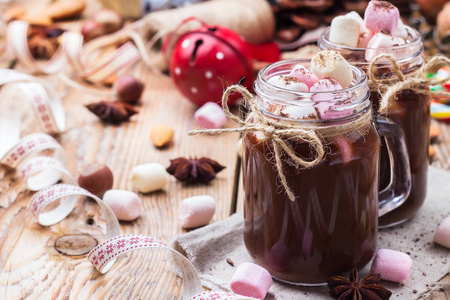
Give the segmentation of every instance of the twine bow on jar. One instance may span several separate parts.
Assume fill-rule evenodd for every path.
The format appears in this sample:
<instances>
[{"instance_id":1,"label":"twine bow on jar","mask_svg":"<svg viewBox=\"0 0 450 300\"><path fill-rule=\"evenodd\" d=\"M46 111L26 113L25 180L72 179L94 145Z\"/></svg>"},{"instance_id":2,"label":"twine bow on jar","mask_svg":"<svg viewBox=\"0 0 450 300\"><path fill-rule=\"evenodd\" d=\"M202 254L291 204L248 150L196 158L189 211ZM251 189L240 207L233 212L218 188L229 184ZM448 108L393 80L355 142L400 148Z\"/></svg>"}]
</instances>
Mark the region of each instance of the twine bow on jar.
<instances>
[{"instance_id":1,"label":"twine bow on jar","mask_svg":"<svg viewBox=\"0 0 450 300\"><path fill-rule=\"evenodd\" d=\"M222 99L222 104L225 114L239 126L234 128L214 129L192 130L187 133L190 135L205 134L216 135L223 133L242 132L263 132L266 137L272 140L277 171L286 193L290 200L295 201L296 197L289 186L285 175L283 169L282 151L284 151L294 164L297 169L307 169L318 165L324 158L326 153L325 149L324 138L331 137L352 132L357 132L362 133L369 123L370 124L372 115L370 111L359 119L335 126L312 126L300 125L281 121L267 117L260 109L255 98L245 87L238 85L232 85L227 88L224 93ZM229 95L234 92L239 92L243 97L245 102L249 107L253 121L248 121L242 120L234 114L230 112L227 102ZM310 160L306 160L298 156L288 141L297 140L309 144L314 155L314 159Z\"/></svg>"},{"instance_id":2,"label":"twine bow on jar","mask_svg":"<svg viewBox=\"0 0 450 300\"><path fill-rule=\"evenodd\" d=\"M399 65L393 55L384 53L382 53L374 58L370 63L368 75L369 79L368 83L371 91L377 91L383 96L380 102L379 113L385 116L396 97L397 93L402 90L410 90L418 94L450 98L450 93L441 91L432 91L428 88L424 88L423 86L437 85L446 82L450 78L446 78L441 80L431 80L426 78L427 73L434 71L445 65L450 66L450 59L441 55L433 57L429 61L422 65L420 69L410 75L404 75L401 70ZM375 70L377 68L376 63L382 59L388 59L392 67L393 71L399 81L397 81L390 79L376 79Z\"/></svg>"}]
</instances>

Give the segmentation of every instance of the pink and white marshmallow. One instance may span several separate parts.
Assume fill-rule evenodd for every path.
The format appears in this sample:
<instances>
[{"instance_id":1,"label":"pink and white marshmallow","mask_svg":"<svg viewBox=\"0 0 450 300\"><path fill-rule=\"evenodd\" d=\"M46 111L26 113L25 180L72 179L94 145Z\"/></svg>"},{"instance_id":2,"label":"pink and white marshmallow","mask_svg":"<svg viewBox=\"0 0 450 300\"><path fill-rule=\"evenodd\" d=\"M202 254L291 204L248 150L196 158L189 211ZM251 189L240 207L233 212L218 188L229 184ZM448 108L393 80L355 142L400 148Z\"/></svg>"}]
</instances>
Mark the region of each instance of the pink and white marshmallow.
<instances>
[{"instance_id":1,"label":"pink and white marshmallow","mask_svg":"<svg viewBox=\"0 0 450 300\"><path fill-rule=\"evenodd\" d=\"M345 15L346 16L338 16L333 19L331 23L329 34L329 40L334 43L350 47L355 47L357 46L360 34L360 25L358 21L353 17Z\"/></svg>"},{"instance_id":2,"label":"pink and white marshmallow","mask_svg":"<svg viewBox=\"0 0 450 300\"><path fill-rule=\"evenodd\" d=\"M408 36L409 35L407 30L401 19L399 19L396 29L393 35L396 37L403 38L401 39L407 40Z\"/></svg>"},{"instance_id":3,"label":"pink and white marshmallow","mask_svg":"<svg viewBox=\"0 0 450 300\"><path fill-rule=\"evenodd\" d=\"M227 117L223 110L221 106L214 102L207 102L195 112L194 117L196 123L203 128L210 129L215 129L223 127L227 122Z\"/></svg>"},{"instance_id":4,"label":"pink and white marshmallow","mask_svg":"<svg viewBox=\"0 0 450 300\"><path fill-rule=\"evenodd\" d=\"M403 252L393 250L389 249L379 249L376 253L371 267L370 272L375 274L379 273L382 279L393 282L401 283L403 281L408 278L410 271L412 267L412 260L409 255Z\"/></svg>"},{"instance_id":5,"label":"pink and white marshmallow","mask_svg":"<svg viewBox=\"0 0 450 300\"><path fill-rule=\"evenodd\" d=\"M339 107L344 99L336 99L336 97L345 95L345 92L340 95L334 95L331 93L325 93L330 92L342 90L342 86L335 80L331 78L320 79L315 85L311 86L310 92L318 93L312 96L312 100L319 102L314 106L316 106L321 119L325 120L330 119L335 119L342 118L352 115L352 109L346 109L340 110Z\"/></svg>"},{"instance_id":6,"label":"pink and white marshmallow","mask_svg":"<svg viewBox=\"0 0 450 300\"><path fill-rule=\"evenodd\" d=\"M364 18L366 28L372 31L377 33L382 31L386 31L390 33L394 33L396 29L398 22L400 18L399 10L392 4L386 1L381 1L373 0L369 2L367 7L365 11Z\"/></svg>"},{"instance_id":7,"label":"pink and white marshmallow","mask_svg":"<svg viewBox=\"0 0 450 300\"><path fill-rule=\"evenodd\" d=\"M398 37L394 37L388 33L385 32L381 32L374 35L368 44L368 49L366 51L365 57L367 61L371 61L378 55L382 53L391 53L397 60L407 57L407 50L402 48L398 49L391 49L394 47L405 45L405 40ZM380 60L379 62L384 62L384 60Z\"/></svg>"},{"instance_id":8,"label":"pink and white marshmallow","mask_svg":"<svg viewBox=\"0 0 450 300\"><path fill-rule=\"evenodd\" d=\"M320 80L312 70L311 68L306 68L305 66L301 65L296 65L291 71L289 75L294 77L299 81L305 84L308 88L308 89L317 82Z\"/></svg>"},{"instance_id":9,"label":"pink and white marshmallow","mask_svg":"<svg viewBox=\"0 0 450 300\"><path fill-rule=\"evenodd\" d=\"M108 205L119 220L128 221L134 220L140 216L142 209L142 201L137 194L130 191L120 190L113 190L115 189L106 191L103 197L103 201Z\"/></svg>"},{"instance_id":10,"label":"pink and white marshmallow","mask_svg":"<svg viewBox=\"0 0 450 300\"><path fill-rule=\"evenodd\" d=\"M370 30L366 28L364 21L358 13L354 11L348 12L345 16L353 19L358 22L359 26L359 32L358 41L356 47L359 48L366 48L370 39L373 37L374 33Z\"/></svg>"},{"instance_id":11,"label":"pink and white marshmallow","mask_svg":"<svg viewBox=\"0 0 450 300\"><path fill-rule=\"evenodd\" d=\"M268 82L278 87L295 91L304 92L308 92L309 88L306 84L298 80L296 77L288 75L286 76L280 75L282 76L274 76L269 78Z\"/></svg>"},{"instance_id":12,"label":"pink and white marshmallow","mask_svg":"<svg viewBox=\"0 0 450 300\"><path fill-rule=\"evenodd\" d=\"M210 196L206 195L201 195L184 199L180 204L178 211L180 225L184 228L193 228L203 226L210 222L215 212L216 206L216 202L214 198Z\"/></svg>"},{"instance_id":13,"label":"pink and white marshmallow","mask_svg":"<svg viewBox=\"0 0 450 300\"><path fill-rule=\"evenodd\" d=\"M450 216L449 216L442 221L435 233L433 238L434 242L445 247L450 248Z\"/></svg>"},{"instance_id":14,"label":"pink and white marshmallow","mask_svg":"<svg viewBox=\"0 0 450 300\"><path fill-rule=\"evenodd\" d=\"M317 54L312 57L311 64L311 68L320 80L329 77L337 81L343 87L341 88L346 88L350 86L352 82L353 76L352 70L350 64L337 52L333 50L323 50Z\"/></svg>"},{"instance_id":15,"label":"pink and white marshmallow","mask_svg":"<svg viewBox=\"0 0 450 300\"><path fill-rule=\"evenodd\" d=\"M252 297L259 299L264 299L269 289L273 282L272 278L269 272L265 269L253 263L245 262L240 265L235 272L231 280L230 286L232 291L235 293L243 296Z\"/></svg>"}]
</instances>

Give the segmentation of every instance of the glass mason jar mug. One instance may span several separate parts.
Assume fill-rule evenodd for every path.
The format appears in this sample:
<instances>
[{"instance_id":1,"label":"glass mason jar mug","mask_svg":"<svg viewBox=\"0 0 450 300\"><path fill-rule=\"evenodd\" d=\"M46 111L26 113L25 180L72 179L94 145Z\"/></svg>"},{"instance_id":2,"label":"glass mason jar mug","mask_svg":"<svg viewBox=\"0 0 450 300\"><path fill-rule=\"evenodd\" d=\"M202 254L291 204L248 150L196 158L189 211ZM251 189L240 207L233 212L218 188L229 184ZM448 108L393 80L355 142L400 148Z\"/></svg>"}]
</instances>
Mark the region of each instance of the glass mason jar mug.
<instances>
[{"instance_id":1,"label":"glass mason jar mug","mask_svg":"<svg viewBox=\"0 0 450 300\"><path fill-rule=\"evenodd\" d=\"M386 116L401 127L405 135L411 170L411 190L410 195L403 205L380 218L379 223L380 227L392 226L404 222L415 214L423 204L426 196L427 174L429 159L428 153L429 145L430 107L430 95L419 94L411 90L403 90L397 94L397 100L390 107ZM379 54L384 53L392 54L395 58L400 71L406 76L410 76L419 70L423 63L423 45L420 34L412 28L405 26L409 36L407 44L388 48L376 49L354 48L336 44L329 41L329 27L323 31L319 40L319 46L323 49L330 49L340 52L351 64L360 68L368 74L371 61ZM372 79L373 84L377 80L388 80L392 85L398 80L391 63L384 58L376 62ZM390 166L390 161L385 143L382 138L380 166L380 189L384 190L391 180L389 172ZM370 83L371 97L370 98L377 114L381 97L378 86ZM429 88L423 86L419 88Z\"/></svg>"},{"instance_id":2,"label":"glass mason jar mug","mask_svg":"<svg viewBox=\"0 0 450 300\"><path fill-rule=\"evenodd\" d=\"M297 63L309 67L310 60L291 60L271 64L260 71L254 86L258 108L263 116L280 124L289 124L301 132L283 140L297 157L310 161L317 156L316 150L302 136L305 131L320 136L325 152L323 159L316 165L300 169L285 150L274 152L274 140L261 131L243 132L243 154L242 158L244 197L244 239L246 247L254 261L264 267L277 279L291 283L305 285L323 284L329 276L348 271L354 267L361 268L369 262L376 248L379 204L381 213L385 213L401 204L408 195L410 188L409 168L404 138L398 125L380 117L376 128L372 119L366 76L362 70L352 66L353 82L349 88L333 92L312 93L289 90L272 85L269 78L279 75L287 75ZM402 151L390 152L395 163L392 184L381 196L378 205L378 167L380 138L378 132L386 137L389 145ZM246 122L257 125L260 119L251 111ZM291 201L286 192L288 187L296 198ZM330 108L324 120L323 107ZM280 171L285 179L286 187L281 182Z\"/></svg>"}]
</instances>

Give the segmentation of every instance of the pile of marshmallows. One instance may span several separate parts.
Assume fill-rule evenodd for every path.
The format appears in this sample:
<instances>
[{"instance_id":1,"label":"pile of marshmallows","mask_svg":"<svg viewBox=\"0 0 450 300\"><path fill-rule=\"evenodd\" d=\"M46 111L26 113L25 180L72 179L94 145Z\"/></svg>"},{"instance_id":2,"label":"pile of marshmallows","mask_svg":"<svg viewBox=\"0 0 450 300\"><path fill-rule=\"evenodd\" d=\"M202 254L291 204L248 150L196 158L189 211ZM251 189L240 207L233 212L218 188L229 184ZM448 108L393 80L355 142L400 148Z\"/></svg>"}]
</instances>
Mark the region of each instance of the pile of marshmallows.
<instances>
[{"instance_id":1,"label":"pile of marshmallows","mask_svg":"<svg viewBox=\"0 0 450 300\"><path fill-rule=\"evenodd\" d=\"M387 52L393 54L396 59L400 59L405 58L406 53L406 49L395 51L377 51L372 49L390 48L407 44L410 37L406 28L400 18L399 10L393 5L386 1L370 1L365 11L363 20L357 12L352 11L343 16L337 16L332 21L329 33L329 41L336 44L354 48L371 48L365 52L365 59L369 61L382 52Z\"/></svg>"},{"instance_id":2,"label":"pile of marshmallows","mask_svg":"<svg viewBox=\"0 0 450 300\"><path fill-rule=\"evenodd\" d=\"M268 82L272 85L281 88L299 92L307 92L312 93L311 100L317 102L312 106L305 105L301 106L284 106L281 112L288 117L294 119L321 119L326 120L346 117L352 114L352 109L340 109L339 107L345 104L345 99L334 99L333 95L326 92L333 92L348 88L352 84L353 78L353 73L350 65L344 57L337 52L332 50L323 50L316 54L311 61L311 67L306 67L302 65L296 65L288 75L276 75L268 78ZM213 102L209 102L197 110L194 116L196 123L203 128L214 129L219 128L225 125L227 121L227 117L220 106Z\"/></svg>"},{"instance_id":3,"label":"pile of marshmallows","mask_svg":"<svg viewBox=\"0 0 450 300\"><path fill-rule=\"evenodd\" d=\"M352 109L338 109L345 102L333 98L334 96L328 92L333 92L348 88L351 84L353 79L353 73L350 65L344 57L337 52L332 50L322 50L311 58L311 67L308 68L302 65L296 65L288 75L278 75L268 78L268 82L277 87L294 91L312 93L311 100L317 103L310 107L304 106L287 106L283 108L282 113L293 119L333 119L346 117L352 114Z\"/></svg>"},{"instance_id":4,"label":"pile of marshmallows","mask_svg":"<svg viewBox=\"0 0 450 300\"><path fill-rule=\"evenodd\" d=\"M85 168L78 177L78 182L79 186L98 196L108 205L119 220L126 221L132 221L136 219L141 215L143 203L141 199L136 193L125 190L112 189L113 183L113 175L110 169L104 165L93 164ZM216 206L216 202L213 197L206 195L200 195L187 198L182 201L179 206L179 217L180 225L184 228L194 228L208 224L211 220L215 212ZM168 183L169 175L161 164L155 163L146 163L133 168L130 175L132 184L140 193L147 193L161 190Z\"/></svg>"}]
</instances>

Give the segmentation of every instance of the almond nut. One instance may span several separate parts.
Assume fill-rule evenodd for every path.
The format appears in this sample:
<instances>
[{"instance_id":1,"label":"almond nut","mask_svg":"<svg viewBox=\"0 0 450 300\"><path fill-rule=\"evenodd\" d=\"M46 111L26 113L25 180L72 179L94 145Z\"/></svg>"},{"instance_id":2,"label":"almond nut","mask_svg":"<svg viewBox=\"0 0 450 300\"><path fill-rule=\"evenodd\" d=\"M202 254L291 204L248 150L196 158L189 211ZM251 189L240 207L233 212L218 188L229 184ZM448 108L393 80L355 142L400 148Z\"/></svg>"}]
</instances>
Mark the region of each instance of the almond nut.
<instances>
[{"instance_id":1,"label":"almond nut","mask_svg":"<svg viewBox=\"0 0 450 300\"><path fill-rule=\"evenodd\" d=\"M156 147L163 147L167 145L173 138L174 134L174 130L171 126L167 125L158 125L154 127L153 127L150 133L150 138L153 143Z\"/></svg>"}]
</instances>

